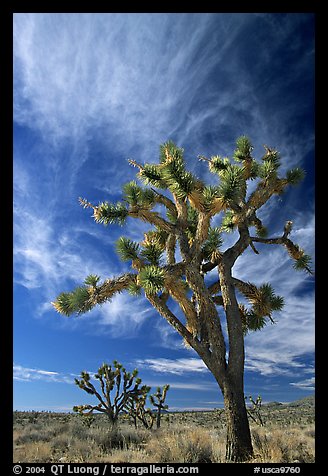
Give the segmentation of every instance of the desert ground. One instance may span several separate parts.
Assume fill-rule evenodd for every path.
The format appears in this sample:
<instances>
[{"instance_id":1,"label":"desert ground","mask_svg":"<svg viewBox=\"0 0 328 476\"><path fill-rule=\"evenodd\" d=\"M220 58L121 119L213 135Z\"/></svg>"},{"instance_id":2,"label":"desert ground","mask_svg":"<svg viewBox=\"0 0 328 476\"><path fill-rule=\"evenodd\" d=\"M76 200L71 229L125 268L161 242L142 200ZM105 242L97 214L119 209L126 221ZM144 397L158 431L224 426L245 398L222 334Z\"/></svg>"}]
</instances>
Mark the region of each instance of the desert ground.
<instances>
[{"instance_id":1,"label":"desert ground","mask_svg":"<svg viewBox=\"0 0 328 476\"><path fill-rule=\"evenodd\" d=\"M106 417L100 413L89 419L75 413L29 412L14 411L14 421L13 432L14 441L13 448L13 459L15 463L23 462L38 463L46 462L61 463L105 462L120 463L224 463L225 447L225 421L223 409L215 409L211 411L177 412L168 412L162 415L161 428L148 430L140 426L136 429L126 416L122 415L116 429L111 428ZM276 402L262 405L260 413L263 425L254 414L254 419L249 417L254 449L254 458L249 462L292 463L311 463L315 461L315 412L314 397L313 396L287 404Z\"/></svg>"}]
</instances>

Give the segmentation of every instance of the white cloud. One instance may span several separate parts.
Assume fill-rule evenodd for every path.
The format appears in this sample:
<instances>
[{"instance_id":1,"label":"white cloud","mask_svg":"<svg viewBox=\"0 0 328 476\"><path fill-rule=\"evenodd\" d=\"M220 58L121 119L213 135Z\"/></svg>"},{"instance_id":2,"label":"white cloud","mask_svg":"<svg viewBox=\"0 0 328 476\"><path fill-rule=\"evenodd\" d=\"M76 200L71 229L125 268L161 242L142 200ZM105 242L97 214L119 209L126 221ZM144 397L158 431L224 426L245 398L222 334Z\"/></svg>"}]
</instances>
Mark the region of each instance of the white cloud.
<instances>
[{"instance_id":1,"label":"white cloud","mask_svg":"<svg viewBox=\"0 0 328 476\"><path fill-rule=\"evenodd\" d=\"M23 208L14 207L14 269L17 282L29 289L41 288L54 290L59 283L63 284L64 279L70 279L81 283L89 273L100 274L104 269L94 258L94 254L90 255L89 249L85 254L74 238L74 226L71 230L70 239L66 242L62 238L65 232L61 232L60 228L55 226L50 217L45 217Z\"/></svg>"},{"instance_id":2,"label":"white cloud","mask_svg":"<svg viewBox=\"0 0 328 476\"><path fill-rule=\"evenodd\" d=\"M104 141L107 134L109 138L108 151L118 148L126 157L142 145L143 156L148 160L158 153L158 144L178 133L180 142L203 148L198 139L209 122L215 122L217 129L229 123L227 119L231 109L231 95L224 90L218 95L212 85L206 93L213 101L203 101L202 87L215 68L221 67L222 73L229 74L234 90L235 102L240 110L252 111L251 102L255 98L250 82L239 80L224 58L245 25L252 21L252 16L243 15L198 15L184 14L174 15L174 22L171 14L18 14L14 18L15 111L15 120L41 131L54 146L68 139L75 147L69 159L74 161L75 169L81 166L89 151L86 141L99 130ZM216 32L220 30L227 32L220 36L212 35L212 42L205 41L211 27ZM263 130L263 118L255 116L257 129ZM196 100L200 100L199 109L192 109ZM195 156L205 151L196 149ZM232 69L236 68L235 62L231 61ZM203 54L198 54L201 46Z\"/></svg>"},{"instance_id":3,"label":"white cloud","mask_svg":"<svg viewBox=\"0 0 328 476\"><path fill-rule=\"evenodd\" d=\"M218 392L218 387L216 383L194 381L196 382L190 382L190 378L188 383L176 381L169 383L171 389L193 390L198 391L209 391L213 390ZM152 387L151 393L155 389L153 388L161 387L169 382L152 381L145 378L142 383Z\"/></svg>"},{"instance_id":4,"label":"white cloud","mask_svg":"<svg viewBox=\"0 0 328 476\"><path fill-rule=\"evenodd\" d=\"M301 298L292 295L287 297L283 311L277 315L275 325L268 324L264 329L259 332L250 333L246 338L245 342L246 352L246 369L258 372L264 375L293 375L307 372L307 365L299 363L299 359L303 356L310 355L314 352L315 343L314 336L314 297L312 293Z\"/></svg>"},{"instance_id":5,"label":"white cloud","mask_svg":"<svg viewBox=\"0 0 328 476\"><path fill-rule=\"evenodd\" d=\"M126 293L115 295L111 301L104 304L97 309L100 316L99 323L101 326L101 333L104 329L104 326L108 328L108 333L110 333L111 337L121 337L130 338L134 337L145 320L147 320L154 311L146 299L142 298L137 298Z\"/></svg>"},{"instance_id":6,"label":"white cloud","mask_svg":"<svg viewBox=\"0 0 328 476\"><path fill-rule=\"evenodd\" d=\"M314 387L315 382L315 378L313 376L312 378L306 379L301 381L295 382L290 383L290 385L298 388L302 390L306 390L313 391L315 390L315 385Z\"/></svg>"},{"instance_id":7,"label":"white cloud","mask_svg":"<svg viewBox=\"0 0 328 476\"><path fill-rule=\"evenodd\" d=\"M187 372L193 372L200 373L207 372L208 370L203 361L198 358L181 358L176 360L163 358L158 358L156 359L141 359L136 361L137 365L143 368L146 368L155 372L162 373L182 374Z\"/></svg>"},{"instance_id":8,"label":"white cloud","mask_svg":"<svg viewBox=\"0 0 328 476\"><path fill-rule=\"evenodd\" d=\"M70 383L74 383L74 379L68 375L58 373L58 372L39 369L30 368L19 365L14 364L13 371L13 376L14 380L28 382L38 380L49 382Z\"/></svg>"}]
</instances>

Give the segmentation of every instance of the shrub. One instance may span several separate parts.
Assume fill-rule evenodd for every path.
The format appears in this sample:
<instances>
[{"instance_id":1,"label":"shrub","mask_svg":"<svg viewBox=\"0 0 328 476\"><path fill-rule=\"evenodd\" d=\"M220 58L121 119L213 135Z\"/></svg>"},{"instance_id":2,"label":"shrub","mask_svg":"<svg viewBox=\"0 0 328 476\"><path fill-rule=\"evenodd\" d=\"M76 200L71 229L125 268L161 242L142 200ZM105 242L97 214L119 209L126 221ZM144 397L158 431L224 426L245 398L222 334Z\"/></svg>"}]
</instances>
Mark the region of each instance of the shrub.
<instances>
[{"instance_id":1,"label":"shrub","mask_svg":"<svg viewBox=\"0 0 328 476\"><path fill-rule=\"evenodd\" d=\"M214 459L212 450L213 442L213 437L209 431L201 428L192 428L182 428L171 431L162 431L156 434L156 436L150 440L146 447L146 451L150 454L153 455L158 462L168 462L175 463L179 462L188 463L198 463L213 462Z\"/></svg>"}]
</instances>

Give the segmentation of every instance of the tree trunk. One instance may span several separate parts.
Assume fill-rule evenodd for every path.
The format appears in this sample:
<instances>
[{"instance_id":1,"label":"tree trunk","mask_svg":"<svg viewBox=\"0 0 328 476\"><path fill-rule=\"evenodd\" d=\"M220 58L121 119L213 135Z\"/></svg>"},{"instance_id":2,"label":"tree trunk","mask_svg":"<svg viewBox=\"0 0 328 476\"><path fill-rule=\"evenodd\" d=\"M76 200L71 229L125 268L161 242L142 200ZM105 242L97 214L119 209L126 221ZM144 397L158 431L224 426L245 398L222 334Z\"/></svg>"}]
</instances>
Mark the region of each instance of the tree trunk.
<instances>
[{"instance_id":1,"label":"tree trunk","mask_svg":"<svg viewBox=\"0 0 328 476\"><path fill-rule=\"evenodd\" d=\"M156 423L157 429L161 428L160 427L161 419L161 410L159 407L158 409Z\"/></svg>"},{"instance_id":2,"label":"tree trunk","mask_svg":"<svg viewBox=\"0 0 328 476\"><path fill-rule=\"evenodd\" d=\"M244 396L243 391L238 391L229 387L225 387L224 394L224 402L227 428L226 451L226 462L240 462L249 460L253 455L253 451L251 437Z\"/></svg>"}]
</instances>

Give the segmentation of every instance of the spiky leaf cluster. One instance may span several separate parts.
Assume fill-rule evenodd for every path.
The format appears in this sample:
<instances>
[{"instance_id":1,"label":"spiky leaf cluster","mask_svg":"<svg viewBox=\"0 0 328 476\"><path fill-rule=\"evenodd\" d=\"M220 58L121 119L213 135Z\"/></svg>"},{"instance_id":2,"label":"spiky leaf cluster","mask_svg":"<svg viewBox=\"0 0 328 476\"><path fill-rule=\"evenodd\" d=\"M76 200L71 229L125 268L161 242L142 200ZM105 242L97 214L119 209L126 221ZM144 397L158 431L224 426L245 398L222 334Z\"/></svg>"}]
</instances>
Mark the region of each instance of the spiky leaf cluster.
<instances>
[{"instance_id":1,"label":"spiky leaf cluster","mask_svg":"<svg viewBox=\"0 0 328 476\"><path fill-rule=\"evenodd\" d=\"M219 254L219 249L223 242L222 239L220 231L221 230L217 227L210 227L208 232L208 236L202 247L202 256L204 260L210 260L214 261L218 258Z\"/></svg>"},{"instance_id":2,"label":"spiky leaf cluster","mask_svg":"<svg viewBox=\"0 0 328 476\"><path fill-rule=\"evenodd\" d=\"M167 162L162 168L162 175L170 191L180 199L183 200L195 190L196 186L196 180L191 172L186 171L184 163L182 160L173 160Z\"/></svg>"},{"instance_id":3,"label":"spiky leaf cluster","mask_svg":"<svg viewBox=\"0 0 328 476\"><path fill-rule=\"evenodd\" d=\"M116 250L122 261L132 261L138 259L139 253L140 248L138 243L128 238L122 236L117 240L116 245Z\"/></svg>"},{"instance_id":4,"label":"spiky leaf cluster","mask_svg":"<svg viewBox=\"0 0 328 476\"><path fill-rule=\"evenodd\" d=\"M216 186L211 185L204 187L204 188L202 192L204 207L207 212L211 212L213 208L215 200L220 198L220 190L219 186Z\"/></svg>"},{"instance_id":5,"label":"spiky leaf cluster","mask_svg":"<svg viewBox=\"0 0 328 476\"><path fill-rule=\"evenodd\" d=\"M148 232L144 234L144 240L142 244L144 246L145 244L152 243L157 243L163 250L165 249L166 241L168 237L168 233L166 231L156 227L156 229Z\"/></svg>"},{"instance_id":6,"label":"spiky leaf cluster","mask_svg":"<svg viewBox=\"0 0 328 476\"><path fill-rule=\"evenodd\" d=\"M70 292L64 292L60 293L55 302L52 303L56 310L60 313L64 315L69 316L75 313L80 314L84 313L92 309L93 305L94 305L90 299L90 295L89 288L85 286L78 286L74 291Z\"/></svg>"},{"instance_id":7,"label":"spiky leaf cluster","mask_svg":"<svg viewBox=\"0 0 328 476\"><path fill-rule=\"evenodd\" d=\"M124 185L123 189L124 195L125 200L132 206L150 207L154 204L155 195L153 191L149 189L144 189L137 185L136 181L132 181Z\"/></svg>"},{"instance_id":8,"label":"spiky leaf cluster","mask_svg":"<svg viewBox=\"0 0 328 476\"><path fill-rule=\"evenodd\" d=\"M184 149L182 148L177 147L175 143L172 141L168 141L166 142L160 146L160 164L167 163L168 161L183 162L183 155Z\"/></svg>"},{"instance_id":9,"label":"spiky leaf cluster","mask_svg":"<svg viewBox=\"0 0 328 476\"><path fill-rule=\"evenodd\" d=\"M94 218L97 223L101 223L105 225L112 224L117 224L123 226L125 222L128 215L128 210L126 206L121 202L117 202L116 204L112 204L107 202L101 202L94 210L94 215L93 213Z\"/></svg>"},{"instance_id":10,"label":"spiky leaf cluster","mask_svg":"<svg viewBox=\"0 0 328 476\"><path fill-rule=\"evenodd\" d=\"M228 233L232 232L236 227L235 218L233 211L229 210L228 209L222 219L221 226L221 230Z\"/></svg>"},{"instance_id":11,"label":"spiky leaf cluster","mask_svg":"<svg viewBox=\"0 0 328 476\"><path fill-rule=\"evenodd\" d=\"M288 184L292 185L296 185L303 180L305 176L305 171L301 168L297 167L287 171L286 178Z\"/></svg>"},{"instance_id":12,"label":"spiky leaf cluster","mask_svg":"<svg viewBox=\"0 0 328 476\"><path fill-rule=\"evenodd\" d=\"M246 136L239 136L241 137L237 138L236 143L237 147L234 152L234 156L233 156L236 161L243 161L251 158L251 153L253 149L253 147L248 137Z\"/></svg>"},{"instance_id":13,"label":"spiky leaf cluster","mask_svg":"<svg viewBox=\"0 0 328 476\"><path fill-rule=\"evenodd\" d=\"M269 149L269 148L265 146L267 152L266 153L262 158L263 162L268 162L270 163L277 168L280 166L280 156L279 152L275 149Z\"/></svg>"},{"instance_id":14,"label":"spiky leaf cluster","mask_svg":"<svg viewBox=\"0 0 328 476\"><path fill-rule=\"evenodd\" d=\"M262 180L267 180L272 179L277 177L277 172L279 165L278 163L278 165L272 161L268 160L267 160L261 165L260 165L258 173L260 178L264 179Z\"/></svg>"},{"instance_id":15,"label":"spiky leaf cluster","mask_svg":"<svg viewBox=\"0 0 328 476\"><path fill-rule=\"evenodd\" d=\"M267 323L267 317L273 323L272 314L275 311L281 311L284 305L284 301L282 297L275 294L271 284L266 283L259 287L256 287L253 283L248 283L243 286L242 292L252 307L249 311L244 305L239 306L245 334L252 329L253 331L262 329Z\"/></svg>"},{"instance_id":16,"label":"spiky leaf cluster","mask_svg":"<svg viewBox=\"0 0 328 476\"><path fill-rule=\"evenodd\" d=\"M267 228L261 223L262 224L256 224L255 226L256 232L256 236L260 238L265 238L267 236L268 232Z\"/></svg>"},{"instance_id":17,"label":"spiky leaf cluster","mask_svg":"<svg viewBox=\"0 0 328 476\"><path fill-rule=\"evenodd\" d=\"M141 295L142 287L138 284L136 282L132 282L128 287L127 289L130 295L137 297Z\"/></svg>"},{"instance_id":18,"label":"spiky leaf cluster","mask_svg":"<svg viewBox=\"0 0 328 476\"><path fill-rule=\"evenodd\" d=\"M91 274L87 276L84 281L85 284L94 287L96 287L100 279L100 276Z\"/></svg>"},{"instance_id":19,"label":"spiky leaf cluster","mask_svg":"<svg viewBox=\"0 0 328 476\"><path fill-rule=\"evenodd\" d=\"M138 284L144 288L146 294L152 295L157 293L163 289L164 285L165 275L165 271L161 268L155 265L149 265L141 269L138 276Z\"/></svg>"},{"instance_id":20,"label":"spiky leaf cluster","mask_svg":"<svg viewBox=\"0 0 328 476\"><path fill-rule=\"evenodd\" d=\"M152 265L159 266L163 253L163 246L159 243L154 240L143 245L142 252L141 250L140 256L144 259L150 264Z\"/></svg>"},{"instance_id":21,"label":"spiky leaf cluster","mask_svg":"<svg viewBox=\"0 0 328 476\"><path fill-rule=\"evenodd\" d=\"M194 238L196 233L198 220L198 211L196 210L192 207L188 205L187 208L187 218L188 226L186 230L186 233L188 238L191 243Z\"/></svg>"},{"instance_id":22,"label":"spiky leaf cluster","mask_svg":"<svg viewBox=\"0 0 328 476\"><path fill-rule=\"evenodd\" d=\"M237 202L245 196L246 190L246 186L243 174L242 167L230 165L221 174L221 179L219 187L219 194L223 201L227 207Z\"/></svg>"},{"instance_id":23,"label":"spiky leaf cluster","mask_svg":"<svg viewBox=\"0 0 328 476\"><path fill-rule=\"evenodd\" d=\"M213 156L210 161L209 164L209 170L213 173L215 173L219 175L230 165L230 160L227 158L222 158L219 156Z\"/></svg>"},{"instance_id":24,"label":"spiky leaf cluster","mask_svg":"<svg viewBox=\"0 0 328 476\"><path fill-rule=\"evenodd\" d=\"M166 184L164 180L162 175L160 166L159 165L151 164L145 164L138 174L138 177L147 185L149 184L154 186L157 188L166 188Z\"/></svg>"},{"instance_id":25,"label":"spiky leaf cluster","mask_svg":"<svg viewBox=\"0 0 328 476\"><path fill-rule=\"evenodd\" d=\"M298 271L302 271L305 270L309 272L311 271L310 268L312 260L311 257L303 252L303 254L297 259L295 261L293 265L294 269Z\"/></svg>"}]
</instances>

